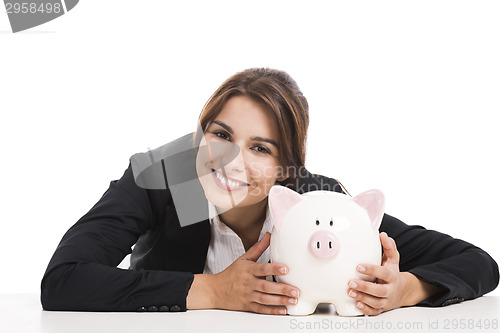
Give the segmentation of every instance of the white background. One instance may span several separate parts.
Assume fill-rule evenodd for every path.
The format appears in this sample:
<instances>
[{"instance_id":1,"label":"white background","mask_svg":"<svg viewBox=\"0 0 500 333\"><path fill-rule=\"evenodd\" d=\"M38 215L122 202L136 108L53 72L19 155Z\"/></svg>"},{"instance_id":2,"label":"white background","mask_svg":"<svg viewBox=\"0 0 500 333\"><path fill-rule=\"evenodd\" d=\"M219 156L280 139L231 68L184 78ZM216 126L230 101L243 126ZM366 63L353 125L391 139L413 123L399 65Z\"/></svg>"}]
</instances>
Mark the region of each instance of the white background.
<instances>
[{"instance_id":1,"label":"white background","mask_svg":"<svg viewBox=\"0 0 500 333\"><path fill-rule=\"evenodd\" d=\"M38 292L43 272L64 232L96 203L112 181L121 177L131 155L166 143L195 129L197 118L206 100L227 77L246 68L261 66L283 69L294 77L308 99L311 119L306 167L311 171L339 179L353 195L375 187L386 193L386 211L409 224L419 224L474 243L500 262L500 247L498 242L500 169L499 151L500 69L500 3L496 1L178 1L82 0L73 10L58 19L25 32L12 34L4 9L0 14L0 141L1 147L0 226L0 292Z\"/></svg>"}]
</instances>

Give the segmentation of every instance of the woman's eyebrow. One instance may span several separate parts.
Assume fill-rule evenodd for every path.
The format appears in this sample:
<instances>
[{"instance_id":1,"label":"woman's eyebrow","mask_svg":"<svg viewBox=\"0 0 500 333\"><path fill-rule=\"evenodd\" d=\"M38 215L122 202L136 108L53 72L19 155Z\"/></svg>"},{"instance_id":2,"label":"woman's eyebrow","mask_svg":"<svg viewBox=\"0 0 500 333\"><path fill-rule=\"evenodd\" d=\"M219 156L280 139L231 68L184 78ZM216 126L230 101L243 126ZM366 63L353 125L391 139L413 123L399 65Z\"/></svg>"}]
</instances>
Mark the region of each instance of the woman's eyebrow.
<instances>
[{"instance_id":1,"label":"woman's eyebrow","mask_svg":"<svg viewBox=\"0 0 500 333\"><path fill-rule=\"evenodd\" d=\"M219 121L213 120L212 123L214 123L222 127L227 130L230 134L233 134L233 131L231 127L224 123Z\"/></svg>"},{"instance_id":2,"label":"woman's eyebrow","mask_svg":"<svg viewBox=\"0 0 500 333\"><path fill-rule=\"evenodd\" d=\"M273 145L277 148L278 148L278 144L274 140L267 138L260 137L258 136L257 136L249 138L253 141L265 142ZM228 125L222 122L215 120L213 120L212 123L214 123L222 127L226 130L231 134L233 134L233 132L232 128Z\"/></svg>"},{"instance_id":3,"label":"woman's eyebrow","mask_svg":"<svg viewBox=\"0 0 500 333\"><path fill-rule=\"evenodd\" d=\"M256 141L265 142L273 145L277 148L278 148L278 144L273 140L267 138L257 137L252 137L250 138L252 141Z\"/></svg>"}]
</instances>

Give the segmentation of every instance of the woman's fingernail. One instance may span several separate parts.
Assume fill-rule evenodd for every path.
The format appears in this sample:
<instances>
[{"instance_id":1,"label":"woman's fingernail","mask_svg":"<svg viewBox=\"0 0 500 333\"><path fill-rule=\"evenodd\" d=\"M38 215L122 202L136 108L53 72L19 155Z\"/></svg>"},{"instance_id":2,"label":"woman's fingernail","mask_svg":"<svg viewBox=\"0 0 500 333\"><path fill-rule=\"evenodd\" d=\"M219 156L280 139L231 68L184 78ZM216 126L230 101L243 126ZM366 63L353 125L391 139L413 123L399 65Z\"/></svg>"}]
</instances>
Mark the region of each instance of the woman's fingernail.
<instances>
[{"instance_id":1,"label":"woman's fingernail","mask_svg":"<svg viewBox=\"0 0 500 333\"><path fill-rule=\"evenodd\" d=\"M366 268L364 266L360 265L358 265L357 270L360 272L365 272L366 270Z\"/></svg>"},{"instance_id":2,"label":"woman's fingernail","mask_svg":"<svg viewBox=\"0 0 500 333\"><path fill-rule=\"evenodd\" d=\"M360 302L359 301L356 305L357 308L362 309L364 308L364 305Z\"/></svg>"},{"instance_id":3,"label":"woman's fingernail","mask_svg":"<svg viewBox=\"0 0 500 333\"><path fill-rule=\"evenodd\" d=\"M299 293L298 290L293 290L290 292L290 296L295 297L293 298L298 298Z\"/></svg>"},{"instance_id":4,"label":"woman's fingernail","mask_svg":"<svg viewBox=\"0 0 500 333\"><path fill-rule=\"evenodd\" d=\"M353 281L350 281L349 283L349 287L353 289L355 289L359 286Z\"/></svg>"},{"instance_id":5,"label":"woman's fingernail","mask_svg":"<svg viewBox=\"0 0 500 333\"><path fill-rule=\"evenodd\" d=\"M287 274L287 268L286 266L282 266L279 270L280 273L283 274Z\"/></svg>"},{"instance_id":6,"label":"woman's fingernail","mask_svg":"<svg viewBox=\"0 0 500 333\"><path fill-rule=\"evenodd\" d=\"M289 304L297 304L298 300L297 298L289 298L288 301Z\"/></svg>"},{"instance_id":7,"label":"woman's fingernail","mask_svg":"<svg viewBox=\"0 0 500 333\"><path fill-rule=\"evenodd\" d=\"M349 291L348 295L353 298L355 298L357 295L357 293L352 290L350 291Z\"/></svg>"},{"instance_id":8,"label":"woman's fingernail","mask_svg":"<svg viewBox=\"0 0 500 333\"><path fill-rule=\"evenodd\" d=\"M287 311L286 309L280 309L279 312L280 314L285 315Z\"/></svg>"}]
</instances>

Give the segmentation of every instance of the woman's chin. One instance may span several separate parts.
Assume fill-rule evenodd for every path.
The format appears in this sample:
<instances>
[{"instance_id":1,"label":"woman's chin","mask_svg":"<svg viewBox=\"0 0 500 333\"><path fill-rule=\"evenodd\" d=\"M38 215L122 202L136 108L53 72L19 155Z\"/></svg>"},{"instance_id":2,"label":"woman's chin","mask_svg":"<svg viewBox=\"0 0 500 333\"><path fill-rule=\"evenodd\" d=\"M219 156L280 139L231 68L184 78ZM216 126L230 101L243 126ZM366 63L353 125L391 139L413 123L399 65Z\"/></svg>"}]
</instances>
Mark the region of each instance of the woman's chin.
<instances>
[{"instance_id":1,"label":"woman's chin","mask_svg":"<svg viewBox=\"0 0 500 333\"><path fill-rule=\"evenodd\" d=\"M239 193L227 191L225 192L218 189L212 189L210 190L205 190L205 195L207 199L216 206L223 209L228 210L237 206L243 202L246 198L246 193Z\"/></svg>"}]
</instances>

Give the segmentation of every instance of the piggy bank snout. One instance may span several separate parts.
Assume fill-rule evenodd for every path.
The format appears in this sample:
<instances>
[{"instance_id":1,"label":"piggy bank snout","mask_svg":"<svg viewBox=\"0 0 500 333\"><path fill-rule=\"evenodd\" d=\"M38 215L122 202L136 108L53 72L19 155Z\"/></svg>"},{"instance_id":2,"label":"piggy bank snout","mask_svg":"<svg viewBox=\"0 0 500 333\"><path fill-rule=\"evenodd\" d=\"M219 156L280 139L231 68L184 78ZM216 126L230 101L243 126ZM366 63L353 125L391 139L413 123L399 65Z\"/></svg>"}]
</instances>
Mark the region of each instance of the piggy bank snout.
<instances>
[{"instance_id":1,"label":"piggy bank snout","mask_svg":"<svg viewBox=\"0 0 500 333\"><path fill-rule=\"evenodd\" d=\"M339 244L337 239L335 235L329 231L323 230L314 233L310 238L309 243L310 247L310 251L316 258L321 259L333 259L338 255L339 251Z\"/></svg>"}]
</instances>

